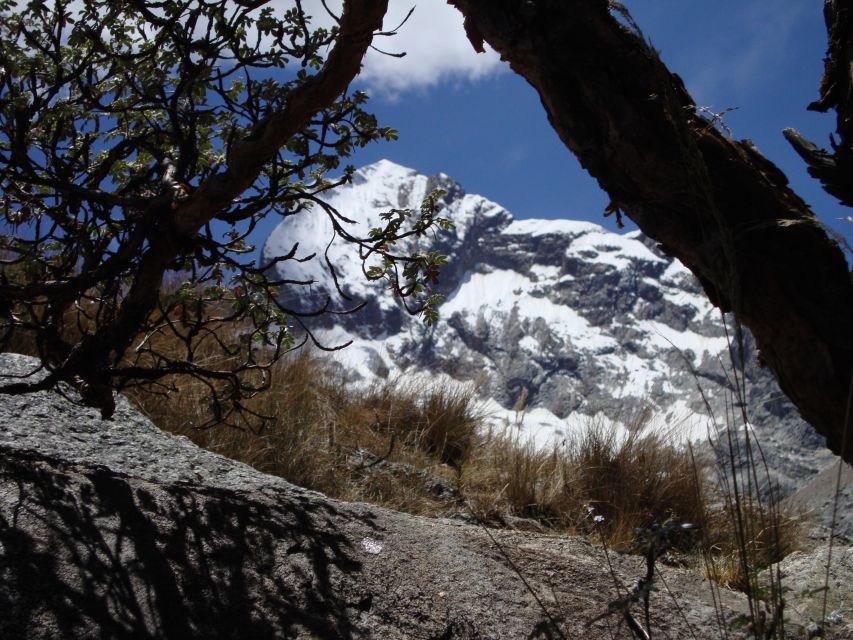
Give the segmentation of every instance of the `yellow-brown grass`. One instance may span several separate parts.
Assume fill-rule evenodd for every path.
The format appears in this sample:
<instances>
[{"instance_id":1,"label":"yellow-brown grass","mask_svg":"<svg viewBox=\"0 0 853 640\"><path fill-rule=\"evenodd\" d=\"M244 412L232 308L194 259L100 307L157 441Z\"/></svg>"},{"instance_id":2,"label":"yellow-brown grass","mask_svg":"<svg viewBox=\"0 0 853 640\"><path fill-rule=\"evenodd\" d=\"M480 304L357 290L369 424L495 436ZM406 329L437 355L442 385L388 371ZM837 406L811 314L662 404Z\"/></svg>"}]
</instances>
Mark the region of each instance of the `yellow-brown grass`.
<instances>
[{"instance_id":1,"label":"yellow-brown grass","mask_svg":"<svg viewBox=\"0 0 853 640\"><path fill-rule=\"evenodd\" d=\"M207 419L209 388L203 382L176 378L165 381L176 388L166 396L133 389L129 394L156 423L171 431L186 435L202 446L303 486L343 499L371 501L394 508L430 515L469 510L485 521L499 523L526 519L553 530L586 532L591 529L590 507L605 520L596 527L618 548L629 548L634 530L671 517L695 523L704 507L696 487L705 474L696 472L687 452L672 445L666 437L645 428L640 419L626 438L618 438L616 430L592 423L577 436L545 452L511 434L513 429L484 431L482 417L469 388L400 376L368 386L350 385L336 363L304 350L281 360L272 368L271 388L244 403L252 412L273 417L260 433L224 427L197 430ZM431 480L445 484L453 498L435 496ZM169 332L157 337L159 352L168 351ZM196 350L197 358L216 358L201 344ZM225 359L216 366L227 367Z\"/></svg>"},{"instance_id":2,"label":"yellow-brown grass","mask_svg":"<svg viewBox=\"0 0 853 640\"><path fill-rule=\"evenodd\" d=\"M746 500L739 507L740 514L736 513L737 507L730 502L709 510L702 521L704 534L702 543L704 572L707 577L724 586L742 591L755 587L756 577L789 554L801 548L805 528L808 522L803 512L793 507L760 503L755 500ZM742 528L737 525L739 520L742 524Z\"/></svg>"},{"instance_id":3,"label":"yellow-brown grass","mask_svg":"<svg viewBox=\"0 0 853 640\"><path fill-rule=\"evenodd\" d=\"M590 420L589 424L576 436L547 451L537 450L530 441L521 443L518 436L490 433L480 456L470 464L464 486L483 518L500 519L501 514L537 519L553 528L601 534L616 548L630 549L635 530L673 518L683 522L698 522L705 507L696 484L704 486L704 474L695 468L686 451L677 447L665 436L647 429L644 424L638 424L624 437L615 429Z\"/></svg>"},{"instance_id":4,"label":"yellow-brown grass","mask_svg":"<svg viewBox=\"0 0 853 640\"><path fill-rule=\"evenodd\" d=\"M537 448L512 428L485 430L482 413L468 388L399 376L368 386L350 384L341 368L329 359L305 349L285 357L273 366L269 389L244 402L249 410L272 418L260 432L223 426L198 429L209 420L210 387L200 381L178 376L161 381L173 390L152 392L143 387L128 389L127 394L160 428L189 437L200 446L339 499L367 501L399 510L430 516L469 512L492 525L533 526L560 532L594 533L616 549L630 550L636 529L672 518L701 525L702 533L696 540L685 538L682 547L702 546L710 575L725 584L741 588L743 579L737 548L750 548L756 566L766 566L794 548L799 535L798 519L788 516L770 520L758 510L748 514L750 539L741 545L731 511L710 508L707 504L723 502L706 481L706 469L665 435L646 427L645 415L638 416L625 438L614 429L591 421L578 435L546 451ZM195 344L195 361L226 370L238 364L212 341ZM156 341L156 351L178 357L185 347L177 335L168 329L146 339ZM236 328L224 325L214 327L222 342L236 341ZM31 352L30 342L22 338L18 344Z\"/></svg>"}]
</instances>

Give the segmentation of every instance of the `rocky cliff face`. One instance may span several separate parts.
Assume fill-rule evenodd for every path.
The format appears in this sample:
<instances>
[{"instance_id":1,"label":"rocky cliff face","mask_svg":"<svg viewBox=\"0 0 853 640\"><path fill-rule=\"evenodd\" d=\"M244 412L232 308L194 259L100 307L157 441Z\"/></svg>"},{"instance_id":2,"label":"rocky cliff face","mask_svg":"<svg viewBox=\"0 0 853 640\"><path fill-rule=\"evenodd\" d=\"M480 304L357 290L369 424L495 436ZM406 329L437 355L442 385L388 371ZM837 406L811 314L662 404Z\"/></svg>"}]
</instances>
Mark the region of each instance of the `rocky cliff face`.
<instances>
[{"instance_id":1,"label":"rocky cliff face","mask_svg":"<svg viewBox=\"0 0 853 640\"><path fill-rule=\"evenodd\" d=\"M311 327L328 345L353 341L341 360L365 379L399 372L445 374L457 380L474 382L496 421L519 423L544 447L583 425L582 416L598 415L624 425L643 408L651 410L657 425L700 441L730 420L733 388L740 387L747 402L749 421L765 446L772 473L786 494L832 461L822 442L778 389L771 375L760 368L750 336L743 336L742 349L729 347L736 339L689 272L637 232L619 235L592 223L563 220L516 220L503 207L481 196L466 194L463 187L444 174L429 177L384 160L357 171L352 183L332 192L327 201L345 216L356 221L354 231L364 233L378 224L379 214L392 208L415 208L433 187L445 190L443 215L456 222L455 231L437 234L429 245L450 257L438 287L445 296L439 322L429 328L407 314L387 292L366 282L355 253L333 238L331 225L321 212L305 212L282 222L265 243L263 258L268 263L298 242L300 256L317 255L304 263L284 262L275 265L284 278L313 281L309 291L298 286L282 289L282 300L302 310L320 306L328 298L340 309L365 300L367 307L357 314L319 318ZM330 270L334 268L345 295L338 294Z\"/></svg>"}]
</instances>

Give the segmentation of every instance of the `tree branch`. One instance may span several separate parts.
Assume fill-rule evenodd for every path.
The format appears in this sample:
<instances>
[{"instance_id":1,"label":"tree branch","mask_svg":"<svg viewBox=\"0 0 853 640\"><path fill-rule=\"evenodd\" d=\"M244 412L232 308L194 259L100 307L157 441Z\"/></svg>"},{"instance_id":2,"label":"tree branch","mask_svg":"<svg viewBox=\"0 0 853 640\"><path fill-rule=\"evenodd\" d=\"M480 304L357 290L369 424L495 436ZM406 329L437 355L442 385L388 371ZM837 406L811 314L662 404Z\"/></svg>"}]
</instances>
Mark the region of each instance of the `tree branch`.
<instances>
[{"instance_id":1,"label":"tree branch","mask_svg":"<svg viewBox=\"0 0 853 640\"><path fill-rule=\"evenodd\" d=\"M285 96L283 108L266 118L248 139L235 143L230 151L226 170L207 179L190 195L166 206L157 199L143 214L153 222L149 237L149 245L141 259L130 287L114 320L83 339L55 371L62 379L71 380L78 376L92 388L103 391L110 385L106 363L113 353L121 356L156 303L165 272L175 266L176 259L192 247L200 229L233 203L238 196L254 184L263 168L290 139L308 126L313 116L334 104L360 70L362 60L372 41L373 33L381 28L388 0L346 0L336 43L321 71Z\"/></svg>"},{"instance_id":2,"label":"tree branch","mask_svg":"<svg viewBox=\"0 0 853 640\"><path fill-rule=\"evenodd\" d=\"M220 210L230 206L234 199L253 184L263 167L291 137L308 126L311 118L319 111L332 105L337 97L342 94L360 70L362 60L372 41L373 33L381 28L383 18L387 9L388 0L349 0L345 2L337 44L329 55L323 69L315 76L287 96L285 107L261 123L249 138L235 143L229 152L227 170L209 179L175 212L174 229L181 234L193 234Z\"/></svg>"},{"instance_id":3,"label":"tree branch","mask_svg":"<svg viewBox=\"0 0 853 640\"><path fill-rule=\"evenodd\" d=\"M608 0L538 0L521 4L513 0L448 0L465 15L466 29L476 48L483 39L538 91L549 120L561 139L610 196L613 203L670 254L679 258L699 279L712 302L725 311L731 311L755 336L763 359L806 420L825 436L831 449L853 463L853 437L842 451L846 404L853 366L853 287L843 254L825 233L805 203L788 188L785 176L748 141L735 141L716 129L714 123L700 116L679 77L669 72L643 38L612 15Z\"/></svg>"},{"instance_id":4,"label":"tree branch","mask_svg":"<svg viewBox=\"0 0 853 640\"><path fill-rule=\"evenodd\" d=\"M808 165L808 173L821 182L825 191L839 199L842 204L853 207L853 0L824 0L824 14L828 35L828 46L823 75L819 90L820 98L808 106L809 110L824 112L835 109L837 116L836 131L839 139L831 141L832 153L820 148L793 129L785 129L785 137Z\"/></svg>"}]
</instances>

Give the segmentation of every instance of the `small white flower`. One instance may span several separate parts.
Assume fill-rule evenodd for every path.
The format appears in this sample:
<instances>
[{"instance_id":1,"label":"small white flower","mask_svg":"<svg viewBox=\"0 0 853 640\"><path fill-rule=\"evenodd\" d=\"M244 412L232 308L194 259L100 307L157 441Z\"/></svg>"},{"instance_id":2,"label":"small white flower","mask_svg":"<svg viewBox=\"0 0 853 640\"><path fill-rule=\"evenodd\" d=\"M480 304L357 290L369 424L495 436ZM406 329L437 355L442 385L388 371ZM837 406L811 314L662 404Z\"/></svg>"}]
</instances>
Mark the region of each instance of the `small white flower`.
<instances>
[{"instance_id":1,"label":"small white flower","mask_svg":"<svg viewBox=\"0 0 853 640\"><path fill-rule=\"evenodd\" d=\"M594 516L593 520L597 523L603 522L605 519L605 517L601 515L598 515Z\"/></svg>"}]
</instances>

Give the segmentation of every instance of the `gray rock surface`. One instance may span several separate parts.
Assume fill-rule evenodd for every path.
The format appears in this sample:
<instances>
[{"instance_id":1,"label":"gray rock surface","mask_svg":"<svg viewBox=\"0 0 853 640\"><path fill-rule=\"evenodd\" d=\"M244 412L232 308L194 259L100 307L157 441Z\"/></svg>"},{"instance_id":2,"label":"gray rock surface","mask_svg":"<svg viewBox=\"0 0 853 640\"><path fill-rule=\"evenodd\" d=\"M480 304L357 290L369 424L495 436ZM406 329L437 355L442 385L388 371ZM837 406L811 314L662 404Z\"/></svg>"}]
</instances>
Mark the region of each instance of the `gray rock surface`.
<instances>
[{"instance_id":1,"label":"gray rock surface","mask_svg":"<svg viewBox=\"0 0 853 640\"><path fill-rule=\"evenodd\" d=\"M339 503L199 449L186 440L163 433L123 403L112 422L57 395L42 393L21 397L0 396L0 637L13 639L100 638L238 638L242 639L291 638L507 638L629 638L628 631L613 618L588 625L615 597L612 577L602 550L581 539L485 529L463 523L410 516L367 505ZM655 638L718 637L717 616L707 585L695 572L662 566L666 588L652 593L652 625ZM644 571L641 558L611 553L610 558L617 580L630 587ZM723 590L718 594L725 621L746 610L742 595ZM816 582L815 559L806 554L791 562L791 573ZM840 618L829 637L853 637L844 620L849 602L843 595L836 603ZM28 368L32 361L19 356L1 355L0 367ZM848 551L837 572L840 584L851 577Z\"/></svg>"},{"instance_id":2,"label":"gray rock surface","mask_svg":"<svg viewBox=\"0 0 853 640\"><path fill-rule=\"evenodd\" d=\"M835 533L848 541L853 541L853 468L841 462L830 466L806 483L792 495L785 499L785 504L790 505L802 510L816 521L824 531L834 526ZM818 531L818 536L827 534Z\"/></svg>"},{"instance_id":3,"label":"gray rock surface","mask_svg":"<svg viewBox=\"0 0 853 640\"><path fill-rule=\"evenodd\" d=\"M0 632L4 638L395 638L504 638L553 637L554 629L530 593L484 532L468 525L419 519L362 505L346 505L281 489L239 491L187 483L155 483L110 472L107 468L65 464L59 460L5 450L2 461L2 550L0 600L3 610ZM603 622L586 629L586 621L605 608L613 592L601 552L578 540L496 533L497 539L551 611L568 637L609 637ZM664 598L656 599L654 624L660 637L681 638L713 620L713 607L699 600L701 581L689 572L666 571L669 586L681 595L686 621L673 614ZM635 558L615 557L616 570L626 581L642 570ZM725 593L728 616L743 608L738 595Z\"/></svg>"},{"instance_id":4,"label":"gray rock surface","mask_svg":"<svg viewBox=\"0 0 853 640\"><path fill-rule=\"evenodd\" d=\"M105 465L113 472L159 482L199 482L214 487L228 489L252 488L261 489L271 485L296 490L293 486L278 477L266 476L259 480L258 473L251 468L210 452L203 452L186 437L166 435L122 396L118 396L114 419L107 421L101 419L99 410L84 406L76 401L76 394L69 391L66 398L57 393L40 393L21 396L0 396L0 448L34 451L69 462L92 466ZM5 353L0 355L0 373L21 376L37 371L37 361L27 356Z\"/></svg>"}]
</instances>

